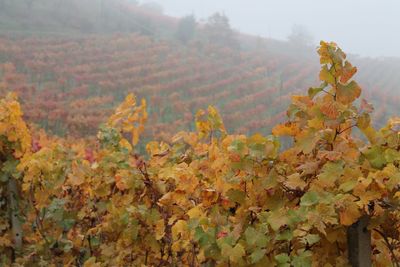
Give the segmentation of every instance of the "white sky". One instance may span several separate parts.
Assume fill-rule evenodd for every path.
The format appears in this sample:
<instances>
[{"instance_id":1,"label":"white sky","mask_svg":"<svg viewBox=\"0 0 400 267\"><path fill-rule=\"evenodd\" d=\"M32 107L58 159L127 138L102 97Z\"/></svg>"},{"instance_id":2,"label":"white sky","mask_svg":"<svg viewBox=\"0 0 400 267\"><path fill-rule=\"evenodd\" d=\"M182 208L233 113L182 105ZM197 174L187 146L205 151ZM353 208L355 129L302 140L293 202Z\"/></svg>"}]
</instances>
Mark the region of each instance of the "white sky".
<instances>
[{"instance_id":1,"label":"white sky","mask_svg":"<svg viewBox=\"0 0 400 267\"><path fill-rule=\"evenodd\" d=\"M302 25L313 35L316 45L320 39L337 42L346 52L368 56L400 56L400 0L269 0L154 0L163 6L166 14L177 16L182 16L193 13L197 19L204 19L216 11L223 12L230 18L232 27L243 32L278 39L285 39L289 35L294 24Z\"/></svg>"}]
</instances>

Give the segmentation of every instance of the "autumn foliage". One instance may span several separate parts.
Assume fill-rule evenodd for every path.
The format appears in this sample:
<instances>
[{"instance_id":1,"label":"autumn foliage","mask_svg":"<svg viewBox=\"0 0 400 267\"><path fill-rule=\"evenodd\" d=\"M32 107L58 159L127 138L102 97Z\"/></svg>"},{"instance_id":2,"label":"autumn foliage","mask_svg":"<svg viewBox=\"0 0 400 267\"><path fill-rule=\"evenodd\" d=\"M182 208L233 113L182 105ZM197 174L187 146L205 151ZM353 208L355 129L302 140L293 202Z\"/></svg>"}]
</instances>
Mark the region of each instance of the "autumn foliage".
<instances>
[{"instance_id":1,"label":"autumn foliage","mask_svg":"<svg viewBox=\"0 0 400 267\"><path fill-rule=\"evenodd\" d=\"M24 266L337 266L348 266L346 228L364 216L368 216L372 233L373 260L376 266L396 266L400 257L399 208L400 160L399 119L391 119L386 126L377 131L371 124L372 106L365 100L358 100L362 89L352 78L357 70L346 59L346 55L333 43L321 42L319 49L321 68L320 75L321 85L310 89L307 95L294 96L287 112L287 122L275 126L271 136L254 135L250 136L228 134L216 109L212 106L196 114L196 132L178 132L169 143L153 141L146 144L147 155L139 155L134 151L147 119L146 101L137 106L134 95L129 95L98 133L97 141L51 137L42 132L29 131L23 120L18 102L11 95L0 101L0 150L1 162L0 262L5 265ZM294 142L285 151L280 148L280 136L288 136Z\"/></svg>"}]
</instances>

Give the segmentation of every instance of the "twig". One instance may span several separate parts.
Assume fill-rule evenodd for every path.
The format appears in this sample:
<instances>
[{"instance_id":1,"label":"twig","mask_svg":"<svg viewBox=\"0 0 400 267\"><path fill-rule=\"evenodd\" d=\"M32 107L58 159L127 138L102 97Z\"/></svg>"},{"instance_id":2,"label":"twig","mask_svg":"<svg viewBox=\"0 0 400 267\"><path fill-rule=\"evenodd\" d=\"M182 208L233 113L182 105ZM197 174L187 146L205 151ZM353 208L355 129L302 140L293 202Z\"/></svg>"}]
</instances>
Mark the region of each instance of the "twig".
<instances>
[{"instance_id":1,"label":"twig","mask_svg":"<svg viewBox=\"0 0 400 267\"><path fill-rule=\"evenodd\" d=\"M349 126L344 129L339 131L339 135L340 134L348 130L357 126L357 124L355 124L350 126Z\"/></svg>"},{"instance_id":2,"label":"twig","mask_svg":"<svg viewBox=\"0 0 400 267\"><path fill-rule=\"evenodd\" d=\"M392 261L396 267L400 267L400 265L396 256L394 252L392 244L390 243L387 237L384 233L377 229L372 229L375 231L380 234L386 243L392 255L393 259Z\"/></svg>"},{"instance_id":3,"label":"twig","mask_svg":"<svg viewBox=\"0 0 400 267\"><path fill-rule=\"evenodd\" d=\"M329 92L324 89L322 89L322 91L329 95L332 95L330 96L335 97L335 95Z\"/></svg>"}]
</instances>

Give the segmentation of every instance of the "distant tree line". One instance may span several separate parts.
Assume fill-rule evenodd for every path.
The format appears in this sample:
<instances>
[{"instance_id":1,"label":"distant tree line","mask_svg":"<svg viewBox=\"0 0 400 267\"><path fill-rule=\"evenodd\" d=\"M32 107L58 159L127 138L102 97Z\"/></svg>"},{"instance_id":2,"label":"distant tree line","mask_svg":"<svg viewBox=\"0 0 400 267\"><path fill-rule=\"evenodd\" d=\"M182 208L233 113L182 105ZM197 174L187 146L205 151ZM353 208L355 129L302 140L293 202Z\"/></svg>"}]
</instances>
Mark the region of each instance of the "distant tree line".
<instances>
[{"instance_id":1,"label":"distant tree line","mask_svg":"<svg viewBox=\"0 0 400 267\"><path fill-rule=\"evenodd\" d=\"M180 41L185 44L194 39L195 38L200 39L209 43L216 45L233 48L235 49L240 47L236 34L231 27L228 17L223 14L217 12L209 17L204 25L198 25L194 16L195 15L189 15L181 18L178 24L175 37Z\"/></svg>"},{"instance_id":2,"label":"distant tree line","mask_svg":"<svg viewBox=\"0 0 400 267\"><path fill-rule=\"evenodd\" d=\"M237 34L232 28L226 15L219 13L212 14L206 21L198 22L194 15L185 16L178 21L163 14L163 7L156 3L152 2L141 4L136 1L79 0L0 0L0 16L1 30L41 32L74 33L122 33L137 32L157 38L167 38L174 39L185 45L193 41L236 49L240 48Z\"/></svg>"}]
</instances>

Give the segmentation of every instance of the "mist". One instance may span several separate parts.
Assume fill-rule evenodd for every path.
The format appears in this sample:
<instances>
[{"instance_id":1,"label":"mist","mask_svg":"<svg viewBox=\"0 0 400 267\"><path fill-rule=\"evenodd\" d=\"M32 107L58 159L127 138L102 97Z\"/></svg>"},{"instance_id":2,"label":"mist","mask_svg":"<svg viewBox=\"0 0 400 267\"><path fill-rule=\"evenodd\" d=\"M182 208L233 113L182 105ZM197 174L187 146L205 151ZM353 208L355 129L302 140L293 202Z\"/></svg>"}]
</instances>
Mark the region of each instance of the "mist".
<instances>
[{"instance_id":1,"label":"mist","mask_svg":"<svg viewBox=\"0 0 400 267\"><path fill-rule=\"evenodd\" d=\"M348 1L344 0L328 1L322 1L306 0L302 1L288 0L275 1L271 0L220 0L216 1L208 0L156 0L159 4L163 6L165 14L178 17L190 14L194 14L198 20L203 20L215 12L222 12L229 17L232 27L241 32L281 40L286 40L294 25L300 25L309 31L316 46L320 40L334 41L351 53L371 57L389 57L393 56L400 57L400 38L399 34L400 24L398 13L400 9L400 2L395 0L378 1L374 0L358 0Z\"/></svg>"}]
</instances>

